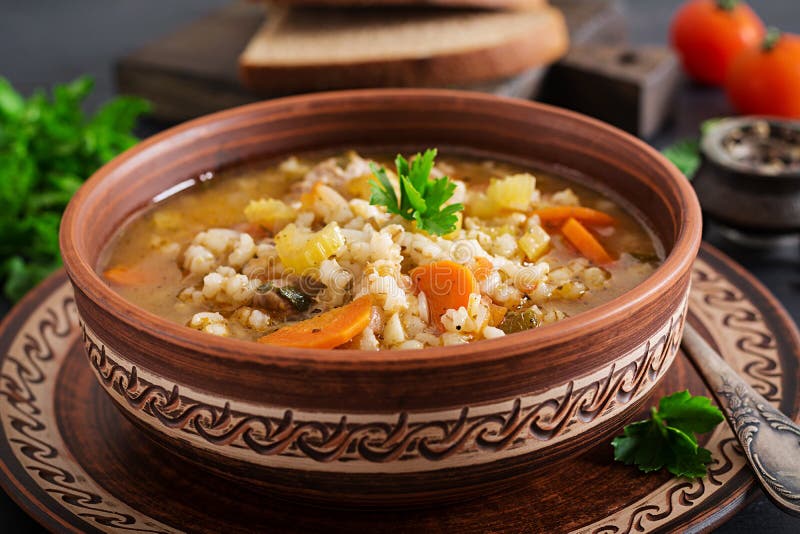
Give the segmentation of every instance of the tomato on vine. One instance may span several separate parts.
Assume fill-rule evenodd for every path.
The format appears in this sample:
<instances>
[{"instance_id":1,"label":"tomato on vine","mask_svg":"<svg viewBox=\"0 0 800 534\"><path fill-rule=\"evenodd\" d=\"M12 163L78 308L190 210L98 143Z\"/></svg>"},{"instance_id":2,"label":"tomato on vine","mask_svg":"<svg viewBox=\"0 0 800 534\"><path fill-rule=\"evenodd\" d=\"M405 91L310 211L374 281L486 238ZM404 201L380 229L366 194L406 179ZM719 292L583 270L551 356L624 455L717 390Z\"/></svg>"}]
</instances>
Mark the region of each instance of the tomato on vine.
<instances>
[{"instance_id":1,"label":"tomato on vine","mask_svg":"<svg viewBox=\"0 0 800 534\"><path fill-rule=\"evenodd\" d=\"M725 81L729 67L737 55L744 50L757 44L764 38L765 32L764 24L751 8L744 2L737 0L689 0L676 12L671 25L671 43L678 53L686 71L692 78L700 82L713 85L722 85Z\"/></svg>"},{"instance_id":2,"label":"tomato on vine","mask_svg":"<svg viewBox=\"0 0 800 534\"><path fill-rule=\"evenodd\" d=\"M771 28L762 44L745 51L732 63L726 84L727 95L738 112L745 114L755 114L777 116L789 118L800 118L800 36L782 33Z\"/></svg>"}]
</instances>

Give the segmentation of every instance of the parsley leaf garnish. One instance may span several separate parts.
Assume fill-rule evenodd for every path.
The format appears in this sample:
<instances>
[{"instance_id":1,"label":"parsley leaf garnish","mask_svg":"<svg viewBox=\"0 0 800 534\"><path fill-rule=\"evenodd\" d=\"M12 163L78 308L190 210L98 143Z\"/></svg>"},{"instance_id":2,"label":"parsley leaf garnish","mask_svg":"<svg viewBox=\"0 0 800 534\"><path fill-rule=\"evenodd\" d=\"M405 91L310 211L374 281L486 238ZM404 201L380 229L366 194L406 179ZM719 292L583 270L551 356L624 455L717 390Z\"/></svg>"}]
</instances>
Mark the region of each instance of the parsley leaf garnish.
<instances>
[{"instance_id":1,"label":"parsley leaf garnish","mask_svg":"<svg viewBox=\"0 0 800 534\"><path fill-rule=\"evenodd\" d=\"M370 180L371 190L370 204L383 206L390 212L401 216L406 219L415 221L418 228L430 234L445 235L456 230L458 219L457 213L465 209L461 203L445 204L452 196L457 186L447 176L431 180L430 175L437 152L437 149L428 149L422 154L417 154L410 163L399 153L394 161L399 182L400 197L398 200L396 192L383 167L370 162L370 167L377 180Z\"/></svg>"},{"instance_id":2,"label":"parsley leaf garnish","mask_svg":"<svg viewBox=\"0 0 800 534\"><path fill-rule=\"evenodd\" d=\"M700 139L696 138L686 138L678 141L662 150L662 154L671 162L691 181L698 171L702 161L700 145ZM711 129L717 123L722 119L708 119L701 124L700 130L702 136Z\"/></svg>"},{"instance_id":3,"label":"parsley leaf garnish","mask_svg":"<svg viewBox=\"0 0 800 534\"><path fill-rule=\"evenodd\" d=\"M32 287L60 265L58 230L62 211L73 194L96 169L139 140L130 133L139 116L149 110L149 104L141 98L118 97L105 104L94 115L88 116L83 112L83 102L92 90L93 80L85 76L70 83L55 86L49 96L39 90L26 99L16 91L6 79L0 77L0 207L0 284L4 295L11 300L18 300Z\"/></svg>"},{"instance_id":4,"label":"parsley leaf garnish","mask_svg":"<svg viewBox=\"0 0 800 534\"><path fill-rule=\"evenodd\" d=\"M624 435L616 437L612 442L615 452L615 459L629 465L635 464L644 472L656 471L666 467L668 471L676 476L695 478L705 476L707 470L706 466L712 460L710 451L698 445L695 433L709 432L723 420L722 412L705 396L693 396L686 390L660 399L658 409L651 407L651 418L627 425L624 429Z\"/></svg>"},{"instance_id":5,"label":"parsley leaf garnish","mask_svg":"<svg viewBox=\"0 0 800 534\"><path fill-rule=\"evenodd\" d=\"M694 177L701 163L700 147L698 139L683 139L664 149L661 153L672 163L690 180Z\"/></svg>"}]
</instances>

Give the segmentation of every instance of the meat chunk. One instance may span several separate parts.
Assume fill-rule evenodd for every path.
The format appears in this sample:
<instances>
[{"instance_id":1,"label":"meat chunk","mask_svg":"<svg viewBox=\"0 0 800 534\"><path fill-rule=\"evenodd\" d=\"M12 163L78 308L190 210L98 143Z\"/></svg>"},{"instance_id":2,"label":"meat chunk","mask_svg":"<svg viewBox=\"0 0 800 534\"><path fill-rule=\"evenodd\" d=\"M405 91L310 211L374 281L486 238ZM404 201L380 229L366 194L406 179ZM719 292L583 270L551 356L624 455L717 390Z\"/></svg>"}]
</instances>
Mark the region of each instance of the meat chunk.
<instances>
[{"instance_id":1,"label":"meat chunk","mask_svg":"<svg viewBox=\"0 0 800 534\"><path fill-rule=\"evenodd\" d=\"M344 192L346 183L352 179L371 173L369 162L354 152L349 152L342 158L329 158L316 165L305 175L303 179L293 184L291 190L292 194L299 195L310 191L316 183L324 183L340 192Z\"/></svg>"}]
</instances>

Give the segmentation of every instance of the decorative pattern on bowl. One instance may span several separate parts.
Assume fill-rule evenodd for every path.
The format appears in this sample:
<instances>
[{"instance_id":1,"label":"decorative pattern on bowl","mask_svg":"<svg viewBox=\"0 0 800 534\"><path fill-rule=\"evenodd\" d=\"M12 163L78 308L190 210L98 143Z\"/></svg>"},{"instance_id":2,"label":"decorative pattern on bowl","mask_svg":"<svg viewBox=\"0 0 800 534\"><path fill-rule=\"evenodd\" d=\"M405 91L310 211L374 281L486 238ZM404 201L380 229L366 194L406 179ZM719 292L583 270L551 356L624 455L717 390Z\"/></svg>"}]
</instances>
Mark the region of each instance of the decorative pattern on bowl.
<instances>
[{"instance_id":1,"label":"decorative pattern on bowl","mask_svg":"<svg viewBox=\"0 0 800 534\"><path fill-rule=\"evenodd\" d=\"M495 403L437 412L403 412L396 414L346 414L323 412L307 412L289 407L262 406L217 397L165 379L134 364L110 348L85 323L81 324L85 349L90 363L99 381L121 408L156 431L189 440L195 447L206 448L223 455L267 466L328 471L352 471L356 465L359 472L416 472L486 462L533 452L568 438L574 438L622 411L627 404L644 396L669 368L679 346L686 309L686 299L678 312L646 342L598 372L543 391Z\"/></svg>"}]
</instances>

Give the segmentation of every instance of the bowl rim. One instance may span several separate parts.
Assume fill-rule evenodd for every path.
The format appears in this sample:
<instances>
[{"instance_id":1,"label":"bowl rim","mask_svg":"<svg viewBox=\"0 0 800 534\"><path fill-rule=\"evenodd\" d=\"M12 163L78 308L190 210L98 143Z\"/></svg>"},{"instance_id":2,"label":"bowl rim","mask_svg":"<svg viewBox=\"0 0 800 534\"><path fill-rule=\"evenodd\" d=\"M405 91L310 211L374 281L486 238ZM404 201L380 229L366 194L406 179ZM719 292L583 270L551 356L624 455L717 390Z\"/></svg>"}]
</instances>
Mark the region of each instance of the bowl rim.
<instances>
[{"instance_id":1,"label":"bowl rim","mask_svg":"<svg viewBox=\"0 0 800 534\"><path fill-rule=\"evenodd\" d=\"M689 182L672 163L643 141L602 121L561 108L527 100L467 91L443 89L360 89L316 93L285 97L249 104L210 114L176 125L141 141L97 170L74 195L63 215L60 231L60 246L65 266L71 282L91 301L134 329L147 332L181 348L225 361L250 362L261 365L330 367L355 370L380 368L405 369L432 366L436 367L465 364L476 361L487 362L531 351L531 346L551 345L591 330L598 330L611 314L631 315L639 304L655 298L688 272L699 250L702 224L700 205ZM557 322L526 332L494 339L460 345L399 351L378 351L292 348L267 345L243 340L213 336L167 320L130 302L113 290L79 252L76 242L76 223L82 206L104 179L146 151L173 138L258 111L278 110L287 105L306 105L312 109L321 102L380 99L388 98L416 98L472 100L476 105L498 103L522 107L581 122L625 141L666 169L674 180L679 199L684 208L674 246L662 264L646 279L632 289L598 306Z\"/></svg>"}]
</instances>

